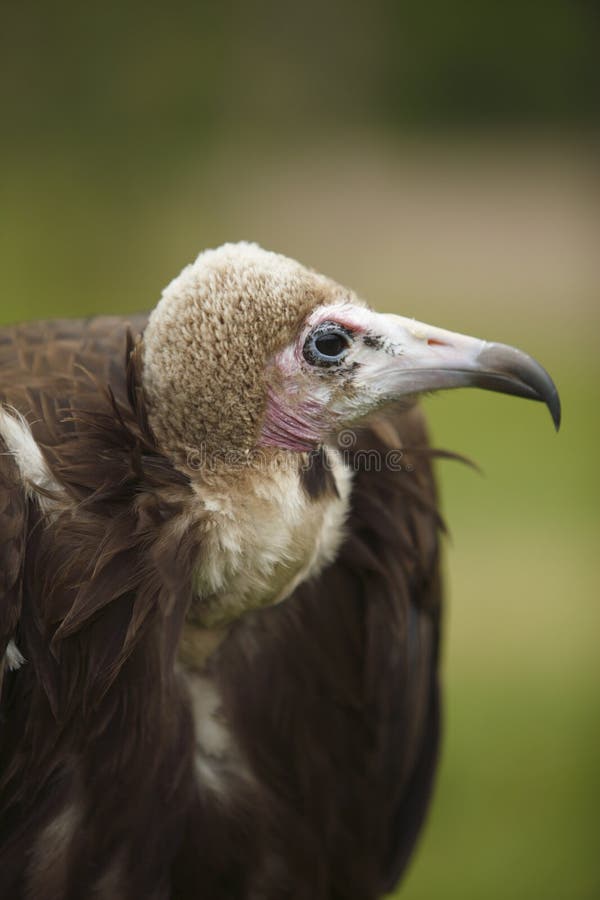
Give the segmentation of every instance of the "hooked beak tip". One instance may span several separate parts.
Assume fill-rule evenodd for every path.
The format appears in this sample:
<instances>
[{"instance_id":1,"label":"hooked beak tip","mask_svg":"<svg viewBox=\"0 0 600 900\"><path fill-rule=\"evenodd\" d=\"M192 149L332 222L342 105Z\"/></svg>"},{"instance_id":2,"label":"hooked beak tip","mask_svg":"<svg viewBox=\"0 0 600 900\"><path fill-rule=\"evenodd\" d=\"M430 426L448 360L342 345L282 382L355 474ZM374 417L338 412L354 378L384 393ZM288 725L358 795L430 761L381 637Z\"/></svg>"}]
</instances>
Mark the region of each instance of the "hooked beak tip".
<instances>
[{"instance_id":1,"label":"hooked beak tip","mask_svg":"<svg viewBox=\"0 0 600 900\"><path fill-rule=\"evenodd\" d=\"M546 401L549 410L553 421L556 433L560 430L562 413L561 408L560 398L556 389L555 388L554 397Z\"/></svg>"},{"instance_id":2,"label":"hooked beak tip","mask_svg":"<svg viewBox=\"0 0 600 900\"><path fill-rule=\"evenodd\" d=\"M477 369L481 374L482 381L490 378L490 384L481 383L482 386L545 403L550 413L556 431L558 432L561 422L561 404L557 388L547 371L534 359L516 348L504 344L488 343L477 357Z\"/></svg>"}]
</instances>

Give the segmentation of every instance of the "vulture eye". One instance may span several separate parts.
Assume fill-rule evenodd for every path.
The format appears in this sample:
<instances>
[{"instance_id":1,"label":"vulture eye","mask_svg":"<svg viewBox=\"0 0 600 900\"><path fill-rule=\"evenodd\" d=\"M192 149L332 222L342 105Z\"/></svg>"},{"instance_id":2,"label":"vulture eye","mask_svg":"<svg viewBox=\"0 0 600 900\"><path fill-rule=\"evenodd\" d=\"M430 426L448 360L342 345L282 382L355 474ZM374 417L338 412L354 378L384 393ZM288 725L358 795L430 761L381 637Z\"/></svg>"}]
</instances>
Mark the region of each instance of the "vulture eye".
<instances>
[{"instance_id":1,"label":"vulture eye","mask_svg":"<svg viewBox=\"0 0 600 900\"><path fill-rule=\"evenodd\" d=\"M339 324L332 322L326 322L319 325L306 339L303 350L304 359L312 365L321 366L333 366L339 364L345 355L351 344L351 332Z\"/></svg>"}]
</instances>

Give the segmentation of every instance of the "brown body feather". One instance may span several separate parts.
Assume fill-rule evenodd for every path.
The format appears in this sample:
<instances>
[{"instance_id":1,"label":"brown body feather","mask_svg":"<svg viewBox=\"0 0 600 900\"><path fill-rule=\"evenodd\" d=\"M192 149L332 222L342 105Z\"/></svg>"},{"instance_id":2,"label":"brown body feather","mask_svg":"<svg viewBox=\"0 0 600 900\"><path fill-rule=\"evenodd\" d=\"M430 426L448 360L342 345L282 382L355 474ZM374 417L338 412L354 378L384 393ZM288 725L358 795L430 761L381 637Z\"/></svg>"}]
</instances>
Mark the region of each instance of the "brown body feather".
<instances>
[{"instance_id":1,"label":"brown body feather","mask_svg":"<svg viewBox=\"0 0 600 900\"><path fill-rule=\"evenodd\" d=\"M357 464L349 532L336 562L279 606L251 613L238 622L210 662L210 674L222 699L222 713L245 765L223 767L226 797L201 781L194 765L195 744L190 696L175 656L191 594L193 560L200 549L194 529L179 527L194 499L187 478L157 451L147 424L126 333L143 329L144 316L126 322L116 318L28 325L0 332L0 398L26 416L53 478L44 512L37 497L27 495L12 456L0 454L0 654L13 638L27 661L18 671L5 673L0 710L0 897L48 900L67 898L193 898L251 900L371 900L393 886L407 864L428 806L440 729L437 672L439 633L438 521L429 452L409 452L428 445L419 411L397 413L362 434L353 451ZM401 471L360 469L361 451L404 447ZM305 481L310 495L329 488L318 456Z\"/></svg>"}]
</instances>

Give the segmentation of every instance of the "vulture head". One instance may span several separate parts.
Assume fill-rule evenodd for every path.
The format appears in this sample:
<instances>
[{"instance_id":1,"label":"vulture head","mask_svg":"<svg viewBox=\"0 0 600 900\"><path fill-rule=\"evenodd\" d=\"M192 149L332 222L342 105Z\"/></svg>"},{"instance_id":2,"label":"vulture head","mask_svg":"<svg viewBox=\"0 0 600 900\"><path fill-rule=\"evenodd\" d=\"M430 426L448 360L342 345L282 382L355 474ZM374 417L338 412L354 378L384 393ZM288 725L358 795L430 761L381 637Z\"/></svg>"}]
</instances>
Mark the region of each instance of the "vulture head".
<instances>
[{"instance_id":1,"label":"vulture head","mask_svg":"<svg viewBox=\"0 0 600 900\"><path fill-rule=\"evenodd\" d=\"M306 453L328 443L335 434L383 406L397 401L410 402L423 392L462 386L476 386L546 402L557 428L561 412L556 389L543 367L515 348L454 333L399 316L376 313L352 291L286 257L246 242L205 251L167 286L144 333L144 385L152 410L152 423L163 444L175 453L204 451L216 463L262 447Z\"/></svg>"},{"instance_id":2,"label":"vulture head","mask_svg":"<svg viewBox=\"0 0 600 900\"><path fill-rule=\"evenodd\" d=\"M213 454L212 464L265 447L296 452L311 451L331 440L332 436L388 403L409 401L422 392L452 387L477 386L546 402L558 428L560 413L558 394L547 373L534 360L515 349L458 334L398 316L377 314L350 290L288 258L262 249L256 244L239 243L204 252L166 287L144 333L144 385L152 410L152 423L163 444L173 452Z\"/></svg>"},{"instance_id":3,"label":"vulture head","mask_svg":"<svg viewBox=\"0 0 600 900\"><path fill-rule=\"evenodd\" d=\"M451 387L476 386L546 402L557 428L560 417L559 397L549 376L537 362L512 347L461 335L399 316L376 313L352 291L286 257L246 242L206 251L169 284L149 320L142 339L142 384L154 433L161 450L192 474L202 509L208 562L198 567L197 593L204 598L196 614L202 626L226 624L247 608L282 600L295 586L334 557L343 535L351 477L335 448L335 436L388 404L411 404L419 394ZM307 478L307 470L318 465L327 477Z\"/></svg>"}]
</instances>

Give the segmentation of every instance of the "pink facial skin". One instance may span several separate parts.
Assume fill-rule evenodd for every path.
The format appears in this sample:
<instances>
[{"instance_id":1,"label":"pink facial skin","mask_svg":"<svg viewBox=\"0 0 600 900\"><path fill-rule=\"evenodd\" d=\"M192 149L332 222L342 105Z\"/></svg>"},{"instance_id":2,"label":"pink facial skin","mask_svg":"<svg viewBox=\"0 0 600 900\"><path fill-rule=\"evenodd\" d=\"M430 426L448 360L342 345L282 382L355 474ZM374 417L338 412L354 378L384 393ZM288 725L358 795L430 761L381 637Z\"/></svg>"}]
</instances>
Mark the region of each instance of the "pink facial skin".
<instances>
[{"instance_id":1,"label":"pink facial skin","mask_svg":"<svg viewBox=\"0 0 600 900\"><path fill-rule=\"evenodd\" d=\"M298 452L309 451L315 448L322 440L327 430L327 425L324 407L316 401L308 400L294 404L291 397L284 397L269 389L267 408L259 442L259 446L270 446Z\"/></svg>"},{"instance_id":2,"label":"pink facial skin","mask_svg":"<svg viewBox=\"0 0 600 900\"><path fill-rule=\"evenodd\" d=\"M303 356L304 343L310 331L325 321L334 321L357 334L365 330L363 324L359 321L361 309L344 302L330 306L320 307L312 313L295 342L277 354L273 362L274 370L273 382L279 386L269 388L267 407L258 446L270 446L298 452L314 450L335 428L335 416L327 406L326 399L319 397L318 382L323 376L307 364ZM311 392L311 380L317 379Z\"/></svg>"}]
</instances>

